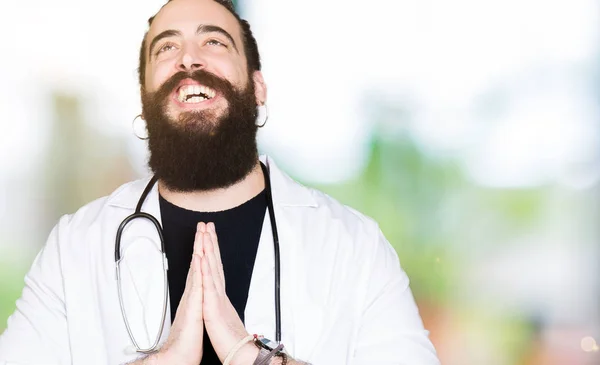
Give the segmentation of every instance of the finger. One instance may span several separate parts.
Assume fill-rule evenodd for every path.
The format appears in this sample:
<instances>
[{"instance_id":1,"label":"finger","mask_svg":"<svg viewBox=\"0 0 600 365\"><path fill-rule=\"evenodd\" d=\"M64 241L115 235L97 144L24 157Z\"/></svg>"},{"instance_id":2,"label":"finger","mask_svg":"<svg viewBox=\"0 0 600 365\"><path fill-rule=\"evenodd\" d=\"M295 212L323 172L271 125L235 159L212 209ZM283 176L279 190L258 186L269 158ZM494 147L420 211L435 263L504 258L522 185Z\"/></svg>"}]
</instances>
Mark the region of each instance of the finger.
<instances>
[{"instance_id":1,"label":"finger","mask_svg":"<svg viewBox=\"0 0 600 365\"><path fill-rule=\"evenodd\" d=\"M193 253L192 258L192 265L191 269L192 273L192 287L195 293L199 293L201 296L202 290L202 284L203 284L202 280L201 259L199 255Z\"/></svg>"},{"instance_id":2,"label":"finger","mask_svg":"<svg viewBox=\"0 0 600 365\"><path fill-rule=\"evenodd\" d=\"M210 303L212 301L217 300L218 293L215 284L212 272L211 271L206 254L201 260L202 282L203 289L204 295L204 300Z\"/></svg>"},{"instance_id":3,"label":"finger","mask_svg":"<svg viewBox=\"0 0 600 365\"><path fill-rule=\"evenodd\" d=\"M184 292L184 296L188 297L193 294L197 295L196 292L201 291L202 285L202 279L201 264L200 259L203 255L202 246L203 236L202 232L198 230L195 235L194 250L192 256L192 260L190 264L190 268L188 271L188 276L186 280L186 284Z\"/></svg>"},{"instance_id":4,"label":"finger","mask_svg":"<svg viewBox=\"0 0 600 365\"><path fill-rule=\"evenodd\" d=\"M197 230L195 236L194 246L193 249L193 253L199 255L200 259L204 255L203 248L203 228L205 231L205 223L201 222L197 224Z\"/></svg>"},{"instance_id":5,"label":"finger","mask_svg":"<svg viewBox=\"0 0 600 365\"><path fill-rule=\"evenodd\" d=\"M214 248L214 243L209 233L204 233L205 251L206 256L207 260L218 294L223 295L225 294L224 282L219 273L217 259L216 254Z\"/></svg>"},{"instance_id":6,"label":"finger","mask_svg":"<svg viewBox=\"0 0 600 365\"><path fill-rule=\"evenodd\" d=\"M196 235L200 234L200 238L201 238L199 243L201 247L200 248L202 249L202 245L203 243L201 239L202 239L202 235L205 231L206 233L207 228L206 224L203 222L198 222L197 226ZM199 250L200 253L202 250Z\"/></svg>"},{"instance_id":7,"label":"finger","mask_svg":"<svg viewBox=\"0 0 600 365\"><path fill-rule=\"evenodd\" d=\"M214 223L211 222L207 224L207 230L211 236L218 265L218 272L223 282L224 287L225 285L224 271L222 263L222 258L220 253L220 249L216 232L216 228L214 224Z\"/></svg>"},{"instance_id":8,"label":"finger","mask_svg":"<svg viewBox=\"0 0 600 365\"><path fill-rule=\"evenodd\" d=\"M200 258L197 254L193 254L192 259L188 273L185 289L180 302L180 307L183 308L187 307L187 303L201 303L202 293L202 282L201 263Z\"/></svg>"},{"instance_id":9,"label":"finger","mask_svg":"<svg viewBox=\"0 0 600 365\"><path fill-rule=\"evenodd\" d=\"M189 296L189 292L188 288L191 288L193 284L192 282L194 279L194 271L193 273L194 267L193 269L194 263L194 254L192 257L192 261L190 262L190 266L188 270L184 292L180 301L181 305L185 303L188 296Z\"/></svg>"}]
</instances>

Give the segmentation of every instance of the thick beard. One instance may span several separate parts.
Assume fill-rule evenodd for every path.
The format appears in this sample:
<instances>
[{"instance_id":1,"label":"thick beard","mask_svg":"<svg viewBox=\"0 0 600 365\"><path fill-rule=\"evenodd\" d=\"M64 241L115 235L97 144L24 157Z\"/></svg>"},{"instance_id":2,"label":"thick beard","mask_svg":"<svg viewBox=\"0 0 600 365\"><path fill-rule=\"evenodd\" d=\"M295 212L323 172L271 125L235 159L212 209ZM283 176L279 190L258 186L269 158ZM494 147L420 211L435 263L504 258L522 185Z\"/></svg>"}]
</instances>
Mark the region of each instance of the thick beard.
<instances>
[{"instance_id":1,"label":"thick beard","mask_svg":"<svg viewBox=\"0 0 600 365\"><path fill-rule=\"evenodd\" d=\"M238 91L230 82L205 71L199 70L193 73L180 72L171 77L155 93L147 93L142 90L142 111L147 124L150 151L149 166L154 173L168 189L180 192L205 191L226 188L240 181L247 176L259 160L256 141L257 129L256 123L257 107L252 79L249 77L246 89ZM195 112L182 112L176 121L168 115L168 107L174 90L183 79L192 79L214 90L227 100L228 107L219 118L211 109Z\"/></svg>"}]
</instances>

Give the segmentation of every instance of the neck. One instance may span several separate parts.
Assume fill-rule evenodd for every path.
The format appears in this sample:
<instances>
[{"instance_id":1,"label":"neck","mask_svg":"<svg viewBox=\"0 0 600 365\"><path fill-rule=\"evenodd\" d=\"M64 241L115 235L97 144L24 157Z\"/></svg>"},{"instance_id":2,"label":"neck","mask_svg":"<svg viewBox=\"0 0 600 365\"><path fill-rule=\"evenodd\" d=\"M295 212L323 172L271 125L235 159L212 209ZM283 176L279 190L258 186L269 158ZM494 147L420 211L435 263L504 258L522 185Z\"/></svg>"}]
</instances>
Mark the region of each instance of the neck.
<instances>
[{"instance_id":1,"label":"neck","mask_svg":"<svg viewBox=\"0 0 600 365\"><path fill-rule=\"evenodd\" d=\"M238 206L246 202L260 193L265 187L263 174L259 160L253 168L240 182L226 188L207 191L179 192L169 190L159 179L158 186L159 192L164 199L175 205L188 210L207 212L227 210Z\"/></svg>"}]
</instances>

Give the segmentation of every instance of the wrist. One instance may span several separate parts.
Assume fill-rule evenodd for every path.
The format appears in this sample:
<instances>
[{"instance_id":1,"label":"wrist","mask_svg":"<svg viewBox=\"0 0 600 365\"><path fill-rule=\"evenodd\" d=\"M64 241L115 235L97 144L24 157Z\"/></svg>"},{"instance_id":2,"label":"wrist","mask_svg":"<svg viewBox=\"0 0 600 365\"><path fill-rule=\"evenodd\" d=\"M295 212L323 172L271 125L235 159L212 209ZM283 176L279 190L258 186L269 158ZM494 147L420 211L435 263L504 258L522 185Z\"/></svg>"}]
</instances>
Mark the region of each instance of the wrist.
<instances>
[{"instance_id":1,"label":"wrist","mask_svg":"<svg viewBox=\"0 0 600 365\"><path fill-rule=\"evenodd\" d=\"M249 365L253 364L257 357L259 353L259 349L252 342L248 342L242 347L240 349L235 355L232 360L231 365Z\"/></svg>"}]
</instances>

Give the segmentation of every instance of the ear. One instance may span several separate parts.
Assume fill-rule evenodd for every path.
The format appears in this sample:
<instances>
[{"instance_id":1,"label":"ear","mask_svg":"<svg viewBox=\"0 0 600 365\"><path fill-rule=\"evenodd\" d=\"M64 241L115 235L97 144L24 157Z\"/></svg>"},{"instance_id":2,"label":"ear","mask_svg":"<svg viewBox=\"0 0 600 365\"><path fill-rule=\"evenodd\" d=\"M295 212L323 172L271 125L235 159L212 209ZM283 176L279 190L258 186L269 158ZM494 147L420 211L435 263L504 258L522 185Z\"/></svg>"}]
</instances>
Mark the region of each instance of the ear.
<instances>
[{"instance_id":1,"label":"ear","mask_svg":"<svg viewBox=\"0 0 600 365\"><path fill-rule=\"evenodd\" d=\"M265 104L267 99L267 88L261 71L254 71L253 76L253 80L255 89L255 93L257 105L261 106Z\"/></svg>"}]
</instances>

